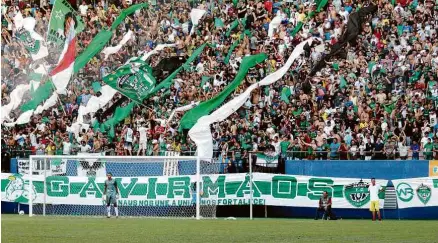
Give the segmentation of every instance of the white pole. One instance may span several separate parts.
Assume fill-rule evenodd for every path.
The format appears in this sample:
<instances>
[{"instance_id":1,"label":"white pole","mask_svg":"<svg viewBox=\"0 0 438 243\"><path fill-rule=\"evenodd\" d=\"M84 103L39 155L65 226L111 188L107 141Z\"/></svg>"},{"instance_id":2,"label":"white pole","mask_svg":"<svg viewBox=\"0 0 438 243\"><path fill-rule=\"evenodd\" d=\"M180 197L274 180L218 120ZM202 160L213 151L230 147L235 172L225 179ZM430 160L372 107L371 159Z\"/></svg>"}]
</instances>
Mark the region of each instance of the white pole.
<instances>
[{"instance_id":1,"label":"white pole","mask_svg":"<svg viewBox=\"0 0 438 243\"><path fill-rule=\"evenodd\" d=\"M33 186L33 181L32 177L33 173L33 160L32 156L30 156L29 161L29 185L30 187ZM29 217L32 217L33 215L33 197L31 194L29 197ZM29 192L32 192L31 188L29 188Z\"/></svg>"},{"instance_id":2,"label":"white pole","mask_svg":"<svg viewBox=\"0 0 438 243\"><path fill-rule=\"evenodd\" d=\"M200 159L201 158L197 157L196 162L196 219L199 220L200 218Z\"/></svg>"},{"instance_id":3,"label":"white pole","mask_svg":"<svg viewBox=\"0 0 438 243\"><path fill-rule=\"evenodd\" d=\"M253 196L252 179L252 155L250 152L249 157L249 169L250 185L250 220L254 219L253 218Z\"/></svg>"},{"instance_id":4,"label":"white pole","mask_svg":"<svg viewBox=\"0 0 438 243\"><path fill-rule=\"evenodd\" d=\"M44 159L44 172L43 189L43 216L47 215L46 214L46 196L47 192L46 183L46 179L47 163L47 159ZM50 166L49 167L50 169Z\"/></svg>"}]
</instances>

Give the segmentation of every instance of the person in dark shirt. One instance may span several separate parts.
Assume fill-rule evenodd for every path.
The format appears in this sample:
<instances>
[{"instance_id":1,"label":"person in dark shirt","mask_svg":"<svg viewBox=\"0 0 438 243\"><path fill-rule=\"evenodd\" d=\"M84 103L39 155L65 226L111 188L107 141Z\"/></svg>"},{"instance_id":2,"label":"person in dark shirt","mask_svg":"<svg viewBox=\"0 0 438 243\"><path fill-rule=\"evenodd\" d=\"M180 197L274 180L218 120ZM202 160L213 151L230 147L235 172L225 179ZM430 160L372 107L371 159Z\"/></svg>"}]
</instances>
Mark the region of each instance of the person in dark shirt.
<instances>
[{"instance_id":1,"label":"person in dark shirt","mask_svg":"<svg viewBox=\"0 0 438 243\"><path fill-rule=\"evenodd\" d=\"M323 212L323 219L331 219L333 218L332 213L332 209L331 211L332 205L332 200L330 196L328 195L327 191L324 191L323 194L319 200L319 202L318 207L316 211L315 219L316 221L319 217L319 213L322 212Z\"/></svg>"},{"instance_id":2,"label":"person in dark shirt","mask_svg":"<svg viewBox=\"0 0 438 243\"><path fill-rule=\"evenodd\" d=\"M381 139L382 138L378 138L376 143L374 147L374 159L376 160L380 160L385 158L383 157L385 157L383 152L384 148L384 145Z\"/></svg>"}]
</instances>

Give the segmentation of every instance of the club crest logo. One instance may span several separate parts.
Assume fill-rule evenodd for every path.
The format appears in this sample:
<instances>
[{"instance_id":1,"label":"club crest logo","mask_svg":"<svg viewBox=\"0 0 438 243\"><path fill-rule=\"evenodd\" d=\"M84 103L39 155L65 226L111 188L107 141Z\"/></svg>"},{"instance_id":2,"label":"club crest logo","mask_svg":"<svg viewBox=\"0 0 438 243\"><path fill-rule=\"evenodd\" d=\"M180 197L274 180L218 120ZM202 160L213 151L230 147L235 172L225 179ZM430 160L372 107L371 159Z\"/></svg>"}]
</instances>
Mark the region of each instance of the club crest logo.
<instances>
[{"instance_id":1,"label":"club crest logo","mask_svg":"<svg viewBox=\"0 0 438 243\"><path fill-rule=\"evenodd\" d=\"M15 174L8 177L9 181L9 182L5 189L6 193L6 199L9 201L21 203L28 203L31 196L35 201L37 195L36 190L34 185L30 188L29 182L26 180L24 180L20 174Z\"/></svg>"},{"instance_id":2,"label":"club crest logo","mask_svg":"<svg viewBox=\"0 0 438 243\"><path fill-rule=\"evenodd\" d=\"M31 36L30 32L27 30L23 28L21 28L21 29L17 31L17 37L18 37L20 41L31 54L37 54L40 48L41 43L40 42L39 40L34 40Z\"/></svg>"},{"instance_id":3,"label":"club crest logo","mask_svg":"<svg viewBox=\"0 0 438 243\"><path fill-rule=\"evenodd\" d=\"M417 191L417 195L420 201L425 205L428 203L431 197L432 191L430 187L426 185L422 184L417 188L416 193Z\"/></svg>"},{"instance_id":4,"label":"club crest logo","mask_svg":"<svg viewBox=\"0 0 438 243\"><path fill-rule=\"evenodd\" d=\"M360 180L359 182L349 184L344 187L344 196L349 203L355 207L359 208L363 206L370 201L369 193L368 188L370 183L366 183L362 181L364 180Z\"/></svg>"},{"instance_id":5,"label":"club crest logo","mask_svg":"<svg viewBox=\"0 0 438 243\"><path fill-rule=\"evenodd\" d=\"M411 201L414 195L414 191L410 185L406 183L402 182L404 183L401 183L397 186L396 191L397 196L399 199L400 200L404 202L408 202Z\"/></svg>"}]
</instances>

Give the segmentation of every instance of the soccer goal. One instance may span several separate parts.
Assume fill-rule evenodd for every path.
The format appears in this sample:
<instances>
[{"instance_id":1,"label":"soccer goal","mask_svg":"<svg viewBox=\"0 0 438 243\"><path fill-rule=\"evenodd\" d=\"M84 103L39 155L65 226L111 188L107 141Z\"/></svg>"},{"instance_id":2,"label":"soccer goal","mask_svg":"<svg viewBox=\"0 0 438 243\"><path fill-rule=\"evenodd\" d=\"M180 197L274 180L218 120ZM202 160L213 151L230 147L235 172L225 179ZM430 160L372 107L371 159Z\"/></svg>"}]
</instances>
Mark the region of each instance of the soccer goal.
<instances>
[{"instance_id":1,"label":"soccer goal","mask_svg":"<svg viewBox=\"0 0 438 243\"><path fill-rule=\"evenodd\" d=\"M107 216L109 210L110 216L131 217L161 217L184 218L216 218L216 204L217 191L202 197L204 190L211 192L211 187L216 181L221 169L221 164L211 159L203 159L192 156L162 156L150 157L146 156L136 157L112 156L103 156L99 154L81 154L76 156L31 156L29 162L29 173L27 183L33 187L29 189L29 216L39 215L46 216L64 215L69 216ZM111 181L106 177L111 174Z\"/></svg>"}]
</instances>

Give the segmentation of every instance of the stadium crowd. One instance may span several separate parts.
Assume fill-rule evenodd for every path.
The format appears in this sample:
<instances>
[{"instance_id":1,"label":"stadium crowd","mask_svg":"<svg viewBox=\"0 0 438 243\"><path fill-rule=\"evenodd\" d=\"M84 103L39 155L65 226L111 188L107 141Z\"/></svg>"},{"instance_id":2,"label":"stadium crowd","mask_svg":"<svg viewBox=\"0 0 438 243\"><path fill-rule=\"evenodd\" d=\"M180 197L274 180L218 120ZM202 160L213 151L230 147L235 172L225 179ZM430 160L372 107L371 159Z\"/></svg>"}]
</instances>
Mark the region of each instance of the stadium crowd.
<instances>
[{"instance_id":1,"label":"stadium crowd","mask_svg":"<svg viewBox=\"0 0 438 243\"><path fill-rule=\"evenodd\" d=\"M215 155L240 160L248 156L249 151L263 151L271 149L289 159L403 159L438 159L438 126L437 119L438 85L438 3L431 0L385 0L373 1L379 8L362 26L356 45L347 45L347 59L333 58L310 79L306 78L313 65L326 55L344 32L350 14L367 5L370 1L329 0L325 8L313 15L308 15L317 8L313 1L202 1L150 2L151 7L129 16L117 31L110 44L115 46L129 29L135 36L117 53L104 60L103 55L98 55L70 81L67 95L61 95L59 106L32 117L30 123L9 128L2 126L2 151L5 156L27 156L32 153L41 154L73 154L77 152L111 152L117 155L164 155L166 151L179 152L183 155L192 155L197 148L184 131L179 131L178 122L184 113L179 113L169 124L165 123L175 108L195 102L208 100L218 94L235 77L242 56L265 52L269 59L250 70L245 80L229 98L239 94L249 86L283 65L295 46L309 37L320 37L323 45L313 46L309 56L302 55L283 78L270 86L255 91L248 102L224 122L213 125ZM151 67L157 65L162 59L174 56L190 56L194 49L206 42L215 42L216 48L208 48L191 64L192 68L179 73L169 91L159 92L134 109L130 116L116 127L114 138L91 128L75 137L67 129L76 121L79 105L86 105L91 96L97 93L92 87L95 81L104 85L102 78L130 58L151 50L159 43L175 43L175 47L166 49L150 59ZM2 89L2 106L9 102L9 95L16 85L27 81L25 71L32 61L15 37L13 19L15 6L26 16L34 16L37 22L35 30L43 36L47 30L51 6L46 0L32 6L30 1L13 2L2 0ZM121 10L128 6L128 2L99 1L82 1L76 6L85 23L85 30L78 35L78 53L89 44L94 35L111 23ZM192 36L189 13L194 7L207 10ZM251 35L246 35L231 55L229 66L223 62L234 41L239 38L244 29L249 29ZM269 22L277 15L283 15L283 21L275 31L272 39L268 37ZM246 17L246 23L241 23L227 35L231 22ZM119 92L102 111L110 109L122 97ZM299 21L305 23L298 33L292 33ZM92 124L93 116L87 116L85 122ZM20 112L16 111L10 116L17 117ZM169 73L161 73L158 80Z\"/></svg>"}]
</instances>

